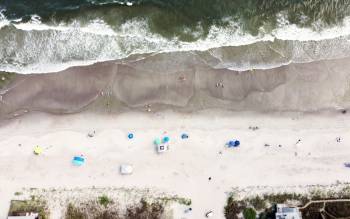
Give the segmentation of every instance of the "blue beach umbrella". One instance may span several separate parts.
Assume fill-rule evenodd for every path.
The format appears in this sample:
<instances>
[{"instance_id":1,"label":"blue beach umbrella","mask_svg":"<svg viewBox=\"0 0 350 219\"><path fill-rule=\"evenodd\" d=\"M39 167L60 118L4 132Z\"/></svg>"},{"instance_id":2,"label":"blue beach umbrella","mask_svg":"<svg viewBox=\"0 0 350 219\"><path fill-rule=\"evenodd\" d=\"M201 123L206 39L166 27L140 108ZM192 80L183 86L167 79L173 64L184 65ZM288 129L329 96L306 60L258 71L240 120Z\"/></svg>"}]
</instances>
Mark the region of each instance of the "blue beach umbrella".
<instances>
[{"instance_id":1,"label":"blue beach umbrella","mask_svg":"<svg viewBox=\"0 0 350 219\"><path fill-rule=\"evenodd\" d=\"M181 135L181 137L182 139L186 139L190 137L188 135L184 133L184 134Z\"/></svg>"},{"instance_id":2,"label":"blue beach umbrella","mask_svg":"<svg viewBox=\"0 0 350 219\"><path fill-rule=\"evenodd\" d=\"M238 147L240 145L240 141L236 140L232 140L230 141L226 144L229 148L234 147Z\"/></svg>"},{"instance_id":3,"label":"blue beach umbrella","mask_svg":"<svg viewBox=\"0 0 350 219\"><path fill-rule=\"evenodd\" d=\"M85 160L82 156L74 156L72 161L73 165L78 166L80 166L84 164Z\"/></svg>"},{"instance_id":4,"label":"blue beach umbrella","mask_svg":"<svg viewBox=\"0 0 350 219\"><path fill-rule=\"evenodd\" d=\"M131 133L129 133L128 136L129 139L133 139L134 135Z\"/></svg>"},{"instance_id":5,"label":"blue beach umbrella","mask_svg":"<svg viewBox=\"0 0 350 219\"><path fill-rule=\"evenodd\" d=\"M168 143L170 140L171 139L167 136L166 135L163 139L163 143Z\"/></svg>"}]
</instances>

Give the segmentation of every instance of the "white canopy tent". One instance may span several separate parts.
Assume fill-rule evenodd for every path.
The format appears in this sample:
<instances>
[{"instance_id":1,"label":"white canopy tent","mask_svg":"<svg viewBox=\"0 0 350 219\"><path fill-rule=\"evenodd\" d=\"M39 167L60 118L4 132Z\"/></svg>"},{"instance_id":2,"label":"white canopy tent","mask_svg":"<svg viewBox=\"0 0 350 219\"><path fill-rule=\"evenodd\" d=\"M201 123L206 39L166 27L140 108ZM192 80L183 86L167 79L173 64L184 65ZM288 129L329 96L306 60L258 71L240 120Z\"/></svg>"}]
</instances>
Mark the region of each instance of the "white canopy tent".
<instances>
[{"instance_id":1,"label":"white canopy tent","mask_svg":"<svg viewBox=\"0 0 350 219\"><path fill-rule=\"evenodd\" d=\"M128 175L132 174L133 170L133 166L128 164L122 164L120 167L120 173L123 175Z\"/></svg>"}]
</instances>

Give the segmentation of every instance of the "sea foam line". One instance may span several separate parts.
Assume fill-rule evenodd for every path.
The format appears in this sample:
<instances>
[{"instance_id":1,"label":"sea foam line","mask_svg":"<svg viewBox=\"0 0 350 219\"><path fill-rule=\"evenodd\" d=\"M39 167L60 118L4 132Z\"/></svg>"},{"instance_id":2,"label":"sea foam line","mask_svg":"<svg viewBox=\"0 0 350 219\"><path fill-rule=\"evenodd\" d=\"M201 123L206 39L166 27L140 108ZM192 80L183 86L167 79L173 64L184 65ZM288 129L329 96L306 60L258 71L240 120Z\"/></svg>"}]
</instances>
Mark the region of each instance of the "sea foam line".
<instances>
[{"instance_id":1,"label":"sea foam line","mask_svg":"<svg viewBox=\"0 0 350 219\"><path fill-rule=\"evenodd\" d=\"M134 54L158 52L191 51L204 51L225 46L238 46L247 45L262 41L273 41L276 39L305 41L330 39L338 37L350 35L350 17L345 18L343 25L335 27L326 28L320 31L315 31L310 28L300 28L283 20L283 15L280 19L280 26L271 33L264 33L263 27L257 36L253 36L243 31L238 23L230 20L227 27L212 26L208 34L205 39L200 39L194 42L184 42L175 37L171 39L167 39L156 33L152 33L149 28L147 20L134 19L127 22L116 28L111 27L102 20L98 19L93 20L87 25L83 25L77 21L67 24L62 23L55 25L50 25L42 23L39 16L33 15L29 22L23 23L16 21L9 21L0 13L0 31L4 26L13 25L16 29L27 32L36 31L56 31L58 35L62 36L66 33L75 37L70 40L77 40L76 48L87 48L81 43L87 35L94 40L103 39L100 37L107 37L116 41L106 40L106 47L110 46L113 51L106 53L92 55L86 59L76 60L69 60L65 63L61 63L53 58L48 57L42 62L38 59L37 63L28 64L24 66L10 64L0 64L0 70L11 71L21 73L39 73L63 70L71 66L80 65L88 65L97 62L125 58ZM39 51L32 47L28 46L29 47L17 48L18 53L26 53L22 56L30 56L31 51L23 51L27 48L34 49L33 53L38 53L45 52L45 50ZM52 43L51 48L56 48L54 45L61 43L59 38L46 39ZM68 56L76 57L79 52L73 55L63 49L63 56L67 53ZM248 66L242 69L264 68L264 66ZM116 42L120 43L125 50L123 52L118 45L112 44ZM235 69L235 66L227 66L227 68ZM95 42L85 42L92 44ZM21 60L17 63L23 63ZM83 53L87 51L79 51ZM15 58L22 57L20 55ZM282 65L287 63L280 63Z\"/></svg>"}]
</instances>

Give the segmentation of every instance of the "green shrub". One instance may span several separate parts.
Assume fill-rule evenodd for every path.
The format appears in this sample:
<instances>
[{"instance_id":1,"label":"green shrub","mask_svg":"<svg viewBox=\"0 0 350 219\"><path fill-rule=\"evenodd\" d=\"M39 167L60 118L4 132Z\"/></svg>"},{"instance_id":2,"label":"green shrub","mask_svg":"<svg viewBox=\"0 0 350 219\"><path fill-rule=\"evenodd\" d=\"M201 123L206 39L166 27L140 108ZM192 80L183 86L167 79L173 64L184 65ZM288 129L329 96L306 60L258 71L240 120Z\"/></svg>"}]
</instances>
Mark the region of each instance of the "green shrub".
<instances>
[{"instance_id":1,"label":"green shrub","mask_svg":"<svg viewBox=\"0 0 350 219\"><path fill-rule=\"evenodd\" d=\"M15 192L14 194L15 196L19 196L22 195L22 192Z\"/></svg>"},{"instance_id":2,"label":"green shrub","mask_svg":"<svg viewBox=\"0 0 350 219\"><path fill-rule=\"evenodd\" d=\"M183 199L179 199L179 203L182 204L189 206L193 203L192 202L191 199L189 199L181 198Z\"/></svg>"},{"instance_id":3,"label":"green shrub","mask_svg":"<svg viewBox=\"0 0 350 219\"><path fill-rule=\"evenodd\" d=\"M246 208L245 210L244 208L243 214L245 219L256 219L256 211L252 208Z\"/></svg>"},{"instance_id":4,"label":"green shrub","mask_svg":"<svg viewBox=\"0 0 350 219\"><path fill-rule=\"evenodd\" d=\"M141 198L140 204L136 206L132 206L127 208L127 211L125 219L159 219L163 218L164 208L164 206L159 203L148 203L146 200L142 199Z\"/></svg>"},{"instance_id":5,"label":"green shrub","mask_svg":"<svg viewBox=\"0 0 350 219\"><path fill-rule=\"evenodd\" d=\"M227 204L224 209L225 218L228 219L238 219L237 213L238 214L244 209L245 203L241 201L237 201L231 196L230 196L227 201Z\"/></svg>"},{"instance_id":6,"label":"green shrub","mask_svg":"<svg viewBox=\"0 0 350 219\"><path fill-rule=\"evenodd\" d=\"M266 208L266 203L264 199L259 196L255 196L255 197L248 200L249 204L253 206L256 210L261 210Z\"/></svg>"},{"instance_id":7,"label":"green shrub","mask_svg":"<svg viewBox=\"0 0 350 219\"><path fill-rule=\"evenodd\" d=\"M106 210L102 212L101 213L94 217L94 219L121 219L121 217L119 217L119 215L117 211Z\"/></svg>"},{"instance_id":8,"label":"green shrub","mask_svg":"<svg viewBox=\"0 0 350 219\"><path fill-rule=\"evenodd\" d=\"M99 202L102 206L107 207L107 205L111 203L111 200L105 195L101 196L98 198L98 200Z\"/></svg>"},{"instance_id":9,"label":"green shrub","mask_svg":"<svg viewBox=\"0 0 350 219\"><path fill-rule=\"evenodd\" d=\"M74 204L69 204L67 208L66 215L65 214L65 219L87 219L87 217L86 213L83 212L78 208L74 206L72 205Z\"/></svg>"}]
</instances>

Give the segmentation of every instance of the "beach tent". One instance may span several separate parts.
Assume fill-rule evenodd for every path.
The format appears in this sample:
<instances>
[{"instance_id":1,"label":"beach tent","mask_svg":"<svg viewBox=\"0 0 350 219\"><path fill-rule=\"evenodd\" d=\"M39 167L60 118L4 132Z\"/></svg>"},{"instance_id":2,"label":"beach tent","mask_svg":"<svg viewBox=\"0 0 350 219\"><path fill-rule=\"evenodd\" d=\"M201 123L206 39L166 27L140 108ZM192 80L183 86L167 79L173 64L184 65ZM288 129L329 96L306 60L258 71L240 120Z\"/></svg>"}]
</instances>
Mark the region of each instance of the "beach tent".
<instances>
[{"instance_id":1,"label":"beach tent","mask_svg":"<svg viewBox=\"0 0 350 219\"><path fill-rule=\"evenodd\" d=\"M230 141L226 144L229 148L235 147L238 147L240 145L240 141L238 140L232 140Z\"/></svg>"},{"instance_id":2,"label":"beach tent","mask_svg":"<svg viewBox=\"0 0 350 219\"><path fill-rule=\"evenodd\" d=\"M157 147L157 151L158 153L162 153L168 150L168 145L166 144L158 144Z\"/></svg>"},{"instance_id":3,"label":"beach tent","mask_svg":"<svg viewBox=\"0 0 350 219\"><path fill-rule=\"evenodd\" d=\"M81 156L74 156L72 161L73 165L78 166L80 166L84 164L85 163L85 159Z\"/></svg>"},{"instance_id":4,"label":"beach tent","mask_svg":"<svg viewBox=\"0 0 350 219\"><path fill-rule=\"evenodd\" d=\"M156 147L156 149L158 153L162 153L168 150L169 146L168 148L168 143L170 139L170 138L166 136L167 137L162 138L162 141L160 138L156 138L154 141L154 143Z\"/></svg>"},{"instance_id":5,"label":"beach tent","mask_svg":"<svg viewBox=\"0 0 350 219\"><path fill-rule=\"evenodd\" d=\"M189 138L188 134L185 134L185 133L180 136L182 137L180 138L185 139Z\"/></svg>"},{"instance_id":6,"label":"beach tent","mask_svg":"<svg viewBox=\"0 0 350 219\"><path fill-rule=\"evenodd\" d=\"M123 175L128 175L132 174L133 170L133 166L128 164L122 164L120 167L120 173Z\"/></svg>"},{"instance_id":7,"label":"beach tent","mask_svg":"<svg viewBox=\"0 0 350 219\"><path fill-rule=\"evenodd\" d=\"M33 151L35 155L39 155L43 152L43 148L39 146L36 146Z\"/></svg>"}]
</instances>

